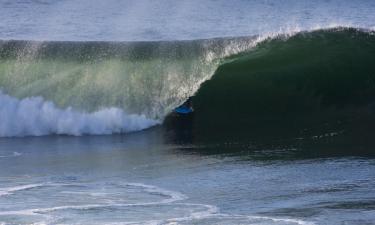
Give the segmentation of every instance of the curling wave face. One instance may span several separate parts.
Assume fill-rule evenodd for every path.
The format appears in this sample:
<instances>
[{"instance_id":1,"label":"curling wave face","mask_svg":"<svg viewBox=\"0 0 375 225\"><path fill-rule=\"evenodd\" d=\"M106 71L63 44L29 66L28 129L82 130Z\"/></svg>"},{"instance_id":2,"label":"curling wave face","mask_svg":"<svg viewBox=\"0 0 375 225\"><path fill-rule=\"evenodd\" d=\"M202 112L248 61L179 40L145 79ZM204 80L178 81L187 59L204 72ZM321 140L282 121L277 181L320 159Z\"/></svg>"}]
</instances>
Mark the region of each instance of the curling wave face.
<instances>
[{"instance_id":1,"label":"curling wave face","mask_svg":"<svg viewBox=\"0 0 375 225\"><path fill-rule=\"evenodd\" d=\"M272 38L266 39L250 50L225 58L223 62L218 68L212 78L203 84L194 97L194 105L195 113L192 125L196 139L204 139L218 136L216 140L225 140L229 137L237 138L262 137L269 136L280 137L287 136L296 138L334 133L338 134L355 131L360 137L364 134L373 134L369 124L374 124L375 106L375 34L370 31L348 28L335 28L330 29L296 33L290 36L279 36Z\"/></svg>"},{"instance_id":2,"label":"curling wave face","mask_svg":"<svg viewBox=\"0 0 375 225\"><path fill-rule=\"evenodd\" d=\"M276 34L253 37L211 39L207 40L152 42L60 42L0 41L0 88L5 94L1 94L1 101L7 106L2 108L0 121L4 121L0 136L42 135L54 133L61 134L104 134L133 131L143 129L163 121L168 114L188 97L196 95L194 101L197 117L196 121L203 127L210 123L222 122L223 115L243 121L256 120L263 116L288 115L322 112L326 109L370 106L374 92L374 49L375 37L371 31L348 28L334 28L334 29ZM32 109L35 114L27 119L20 119L24 108L27 113Z\"/></svg>"}]
</instances>

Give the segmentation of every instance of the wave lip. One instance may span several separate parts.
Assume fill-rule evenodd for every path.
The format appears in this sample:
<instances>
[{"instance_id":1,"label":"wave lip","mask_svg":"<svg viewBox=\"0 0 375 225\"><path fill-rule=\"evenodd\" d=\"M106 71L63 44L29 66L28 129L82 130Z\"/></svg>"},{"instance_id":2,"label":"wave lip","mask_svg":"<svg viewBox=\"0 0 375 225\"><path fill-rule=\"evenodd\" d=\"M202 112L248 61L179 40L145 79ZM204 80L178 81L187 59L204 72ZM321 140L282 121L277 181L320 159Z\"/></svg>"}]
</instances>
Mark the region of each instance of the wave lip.
<instances>
[{"instance_id":1,"label":"wave lip","mask_svg":"<svg viewBox=\"0 0 375 225\"><path fill-rule=\"evenodd\" d=\"M74 110L70 107L65 109L60 109L55 106L53 102L46 101L41 97L29 97L20 100L0 92L0 117L2 121L0 125L0 137L31 136L39 136L53 134L62 134L80 136L78 135L92 134L96 135L103 134L123 133L142 130L160 123L156 120L150 119L143 115L127 114L121 109L113 107L111 108L106 108L90 113L79 112Z\"/></svg>"}]
</instances>

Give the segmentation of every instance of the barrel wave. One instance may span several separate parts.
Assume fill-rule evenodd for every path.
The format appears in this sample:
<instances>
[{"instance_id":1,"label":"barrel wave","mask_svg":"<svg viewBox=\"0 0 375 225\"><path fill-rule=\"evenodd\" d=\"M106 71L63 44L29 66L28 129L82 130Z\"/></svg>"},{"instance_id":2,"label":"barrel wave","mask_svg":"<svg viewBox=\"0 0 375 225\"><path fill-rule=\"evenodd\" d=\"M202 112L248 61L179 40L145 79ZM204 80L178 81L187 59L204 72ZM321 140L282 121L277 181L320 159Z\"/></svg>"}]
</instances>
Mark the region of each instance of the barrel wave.
<instances>
[{"instance_id":1,"label":"barrel wave","mask_svg":"<svg viewBox=\"0 0 375 225\"><path fill-rule=\"evenodd\" d=\"M350 28L335 28L321 30L297 32L290 34L277 34L246 37L183 41L143 42L49 42L4 40L0 42L0 100L2 104L0 136L15 136L57 134L68 134L72 135L120 133L144 129L164 122L174 127L180 121L170 120L168 114L192 95L195 109L194 118L190 122L201 136L214 130L235 131L246 136L253 131L259 134L280 128L298 125L297 131L316 124L336 123L371 116L373 111L375 87L375 36L372 31ZM30 112L33 116L24 116Z\"/></svg>"},{"instance_id":2,"label":"barrel wave","mask_svg":"<svg viewBox=\"0 0 375 225\"><path fill-rule=\"evenodd\" d=\"M355 133L360 136L371 136L373 132L370 124L374 124L375 96L375 37L373 32L348 28L337 28L325 30L318 30L310 32L301 32L289 37L281 36L274 38L267 39L248 51L226 58L224 63L218 68L212 79L204 83L194 98L194 104L196 112L193 120L196 137L201 138L215 136L221 140L231 137L235 139L254 137L291 137L298 138L334 136L347 134L351 136Z\"/></svg>"}]
</instances>

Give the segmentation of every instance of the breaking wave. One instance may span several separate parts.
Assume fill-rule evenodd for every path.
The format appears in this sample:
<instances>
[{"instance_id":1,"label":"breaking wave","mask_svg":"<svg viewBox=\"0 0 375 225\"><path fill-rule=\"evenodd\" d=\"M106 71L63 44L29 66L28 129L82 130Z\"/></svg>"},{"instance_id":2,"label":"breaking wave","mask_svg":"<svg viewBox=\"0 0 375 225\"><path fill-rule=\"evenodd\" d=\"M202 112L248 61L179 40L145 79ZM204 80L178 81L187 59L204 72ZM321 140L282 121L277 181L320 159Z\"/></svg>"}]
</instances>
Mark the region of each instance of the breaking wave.
<instances>
[{"instance_id":1,"label":"breaking wave","mask_svg":"<svg viewBox=\"0 0 375 225\"><path fill-rule=\"evenodd\" d=\"M0 110L0 136L17 136L59 134L75 135L120 133L141 130L163 122L167 115L190 96L194 96L194 104L198 123L205 127L207 123L220 124L223 117L236 119L229 123L236 124L245 121L289 115L311 114L321 116L324 110L370 108L373 104L374 85L375 37L372 31L352 28L332 28L328 29L248 37L226 38L186 41L139 42L52 42L22 41L0 41L0 101L2 106Z\"/></svg>"}]
</instances>

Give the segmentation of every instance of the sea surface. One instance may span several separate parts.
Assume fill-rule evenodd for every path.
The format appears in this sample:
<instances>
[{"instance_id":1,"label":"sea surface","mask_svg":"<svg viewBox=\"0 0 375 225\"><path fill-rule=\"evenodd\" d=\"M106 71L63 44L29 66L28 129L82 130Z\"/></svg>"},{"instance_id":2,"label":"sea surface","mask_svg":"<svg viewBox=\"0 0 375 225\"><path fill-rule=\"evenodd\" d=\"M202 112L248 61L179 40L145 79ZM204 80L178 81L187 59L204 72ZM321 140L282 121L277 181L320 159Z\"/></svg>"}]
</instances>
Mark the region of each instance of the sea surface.
<instances>
[{"instance_id":1,"label":"sea surface","mask_svg":"<svg viewBox=\"0 0 375 225\"><path fill-rule=\"evenodd\" d=\"M163 224L167 225L204 224L240 225L247 224L357 224L375 224L375 62L375 1L321 0L304 1L242 0L226 1L222 0L186 1L156 0L125 1L69 0L0 0L0 224ZM173 110L187 100L191 96L195 113L188 115L175 114Z\"/></svg>"}]
</instances>

